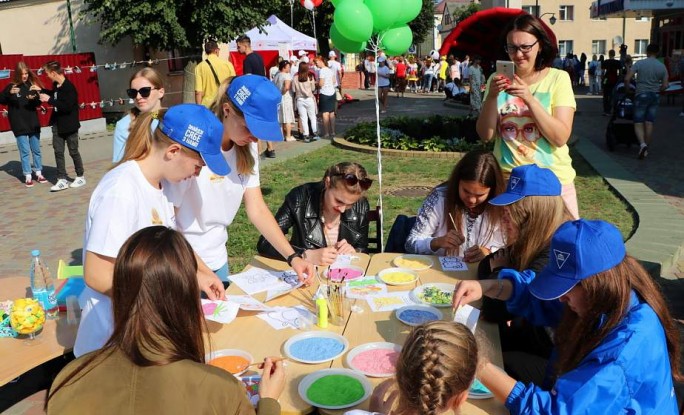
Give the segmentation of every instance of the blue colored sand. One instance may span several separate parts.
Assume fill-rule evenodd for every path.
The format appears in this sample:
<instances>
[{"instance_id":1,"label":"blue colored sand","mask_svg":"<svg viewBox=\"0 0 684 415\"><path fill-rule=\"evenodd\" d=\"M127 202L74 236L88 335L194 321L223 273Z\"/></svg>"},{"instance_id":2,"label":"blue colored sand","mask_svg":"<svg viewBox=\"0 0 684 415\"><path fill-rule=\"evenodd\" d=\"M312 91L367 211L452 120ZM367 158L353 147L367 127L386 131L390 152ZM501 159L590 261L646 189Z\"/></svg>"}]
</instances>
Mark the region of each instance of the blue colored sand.
<instances>
[{"instance_id":1,"label":"blue colored sand","mask_svg":"<svg viewBox=\"0 0 684 415\"><path fill-rule=\"evenodd\" d=\"M471 394L472 393L479 394L491 394L491 391L487 388L477 379L475 379L470 389Z\"/></svg>"},{"instance_id":2,"label":"blue colored sand","mask_svg":"<svg viewBox=\"0 0 684 415\"><path fill-rule=\"evenodd\" d=\"M406 310L400 313L400 318L404 321L413 324L420 324L431 321L440 319L437 315L431 312L422 310Z\"/></svg>"},{"instance_id":3,"label":"blue colored sand","mask_svg":"<svg viewBox=\"0 0 684 415\"><path fill-rule=\"evenodd\" d=\"M313 337L297 341L290 346L290 354L297 359L309 361L317 361L328 360L341 353L344 349L344 345L337 340L331 338L317 337Z\"/></svg>"}]
</instances>

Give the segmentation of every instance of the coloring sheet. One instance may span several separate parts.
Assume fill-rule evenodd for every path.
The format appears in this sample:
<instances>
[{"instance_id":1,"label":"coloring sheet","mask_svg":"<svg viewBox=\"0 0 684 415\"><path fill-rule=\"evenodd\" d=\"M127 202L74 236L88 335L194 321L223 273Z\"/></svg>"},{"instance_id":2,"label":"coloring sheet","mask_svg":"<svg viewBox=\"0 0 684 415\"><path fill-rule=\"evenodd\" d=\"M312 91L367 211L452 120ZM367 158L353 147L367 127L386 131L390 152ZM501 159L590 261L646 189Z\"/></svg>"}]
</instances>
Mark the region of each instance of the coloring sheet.
<instances>
[{"instance_id":1,"label":"coloring sheet","mask_svg":"<svg viewBox=\"0 0 684 415\"><path fill-rule=\"evenodd\" d=\"M414 304L409 297L409 291L399 291L369 296L365 297L370 307L373 312L391 311L404 306Z\"/></svg>"},{"instance_id":2,"label":"coloring sheet","mask_svg":"<svg viewBox=\"0 0 684 415\"><path fill-rule=\"evenodd\" d=\"M232 303L237 303L242 310L249 311L268 311L272 309L269 307L259 301L248 295L226 295L226 300Z\"/></svg>"},{"instance_id":3,"label":"coloring sheet","mask_svg":"<svg viewBox=\"0 0 684 415\"><path fill-rule=\"evenodd\" d=\"M282 272L278 279L287 284L273 288L267 290L267 293L265 301L266 302L281 296L287 294L293 290L303 285L299 280L297 275L294 271L290 270Z\"/></svg>"},{"instance_id":4,"label":"coloring sheet","mask_svg":"<svg viewBox=\"0 0 684 415\"><path fill-rule=\"evenodd\" d=\"M307 329L311 327L316 316L303 306L297 306L295 307L275 307L270 311L259 314L257 317L267 322L270 326L276 330L279 330L287 328L298 329Z\"/></svg>"},{"instance_id":5,"label":"coloring sheet","mask_svg":"<svg viewBox=\"0 0 684 415\"><path fill-rule=\"evenodd\" d=\"M471 306L467 304L459 307L456 311L453 321L466 325L474 334L475 332L480 313L480 310Z\"/></svg>"},{"instance_id":6,"label":"coloring sheet","mask_svg":"<svg viewBox=\"0 0 684 415\"><path fill-rule=\"evenodd\" d=\"M206 319L218 322L224 324L228 324L234 320L237 315L239 308L239 304L226 301L216 300L210 300L202 299L201 302L204 315Z\"/></svg>"},{"instance_id":7,"label":"coloring sheet","mask_svg":"<svg viewBox=\"0 0 684 415\"><path fill-rule=\"evenodd\" d=\"M231 282L236 284L239 288L247 294L252 295L270 290L282 291L283 290L289 290L293 288L293 281L290 275L282 275L288 272L268 270L254 267L244 272L230 276ZM295 275L296 284L299 283Z\"/></svg>"},{"instance_id":8,"label":"coloring sheet","mask_svg":"<svg viewBox=\"0 0 684 415\"><path fill-rule=\"evenodd\" d=\"M439 259L443 271L467 271L468 269L467 265L463 261L461 257L449 256L440 256Z\"/></svg>"},{"instance_id":9,"label":"coloring sheet","mask_svg":"<svg viewBox=\"0 0 684 415\"><path fill-rule=\"evenodd\" d=\"M367 277L347 282L346 285L346 294L348 298L357 299L364 299L368 296L388 293L386 284L377 281L374 276L365 276Z\"/></svg>"}]
</instances>

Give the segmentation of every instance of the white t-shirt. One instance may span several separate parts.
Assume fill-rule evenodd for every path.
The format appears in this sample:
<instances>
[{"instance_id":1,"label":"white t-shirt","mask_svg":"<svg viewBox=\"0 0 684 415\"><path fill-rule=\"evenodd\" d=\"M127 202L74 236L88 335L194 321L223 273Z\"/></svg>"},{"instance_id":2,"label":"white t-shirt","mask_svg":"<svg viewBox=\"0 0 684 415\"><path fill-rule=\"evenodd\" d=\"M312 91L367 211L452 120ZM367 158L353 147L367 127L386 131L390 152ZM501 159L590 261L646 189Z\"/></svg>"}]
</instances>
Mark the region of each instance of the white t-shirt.
<instances>
[{"instance_id":1,"label":"white t-shirt","mask_svg":"<svg viewBox=\"0 0 684 415\"><path fill-rule=\"evenodd\" d=\"M324 67L320 68L318 76L319 76L319 79L323 79L324 81L323 87L320 89L320 93L327 96L331 96L335 94L335 76L333 71L330 68Z\"/></svg>"},{"instance_id":2,"label":"white t-shirt","mask_svg":"<svg viewBox=\"0 0 684 415\"><path fill-rule=\"evenodd\" d=\"M228 262L226 246L228 235L226 229L232 222L240 207L244 193L247 188L254 188L260 186L257 143L250 143L250 150L255 160L254 174L244 175L238 173L236 167L236 155L235 146L223 154L232 171L226 176L219 176L214 174L207 168L202 168L199 176L195 179L172 184L165 184L164 189L165 194L177 210L176 222L178 230L182 232L195 251L211 270L219 269Z\"/></svg>"},{"instance_id":3,"label":"white t-shirt","mask_svg":"<svg viewBox=\"0 0 684 415\"><path fill-rule=\"evenodd\" d=\"M98 184L91 197L85 224L84 249L83 258L87 251L111 258L116 258L121 247L130 236L139 230L153 225L162 225L175 228L175 220L173 207L161 190L153 187L145 177L136 161L127 161L107 173ZM112 304L110 298L86 286L80 297L80 302L83 312L74 347L74 355L79 356L102 347L111 335L113 328Z\"/></svg>"},{"instance_id":4,"label":"white t-shirt","mask_svg":"<svg viewBox=\"0 0 684 415\"><path fill-rule=\"evenodd\" d=\"M389 87L390 85L390 80L389 78L391 71L389 67L385 65L386 66L382 66L378 67L377 71L378 77L377 81L379 87Z\"/></svg>"},{"instance_id":5,"label":"white t-shirt","mask_svg":"<svg viewBox=\"0 0 684 415\"><path fill-rule=\"evenodd\" d=\"M335 60L329 60L328 62L328 66L333 72L335 76L335 87L338 87L341 83L341 72L342 68L340 62L339 62Z\"/></svg>"}]
</instances>

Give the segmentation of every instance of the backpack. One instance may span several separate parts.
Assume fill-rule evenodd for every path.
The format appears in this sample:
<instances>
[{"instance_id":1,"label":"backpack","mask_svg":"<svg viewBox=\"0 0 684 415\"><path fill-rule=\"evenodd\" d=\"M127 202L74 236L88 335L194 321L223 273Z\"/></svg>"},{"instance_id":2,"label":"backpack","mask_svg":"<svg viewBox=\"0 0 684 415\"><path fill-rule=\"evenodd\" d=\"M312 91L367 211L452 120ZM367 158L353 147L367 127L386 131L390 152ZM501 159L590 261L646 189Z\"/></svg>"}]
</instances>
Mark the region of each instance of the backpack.
<instances>
[{"instance_id":1,"label":"backpack","mask_svg":"<svg viewBox=\"0 0 684 415\"><path fill-rule=\"evenodd\" d=\"M589 66L588 72L590 76L594 76L596 72L596 69L597 65L595 62L591 62Z\"/></svg>"}]
</instances>

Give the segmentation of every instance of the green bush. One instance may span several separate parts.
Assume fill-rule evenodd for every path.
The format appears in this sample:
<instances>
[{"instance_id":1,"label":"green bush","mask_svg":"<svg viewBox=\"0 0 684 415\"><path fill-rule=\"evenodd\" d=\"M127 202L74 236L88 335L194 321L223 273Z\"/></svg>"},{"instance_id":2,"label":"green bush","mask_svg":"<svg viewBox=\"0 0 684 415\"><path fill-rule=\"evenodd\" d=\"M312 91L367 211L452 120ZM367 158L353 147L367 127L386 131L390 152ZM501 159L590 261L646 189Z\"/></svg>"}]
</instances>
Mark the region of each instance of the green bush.
<instances>
[{"instance_id":1,"label":"green bush","mask_svg":"<svg viewBox=\"0 0 684 415\"><path fill-rule=\"evenodd\" d=\"M405 150L414 150L440 152L444 151L459 152L465 152L476 149L492 149L492 144L485 144L480 141L475 130L475 118L434 115L426 118L398 117L385 118L380 123L381 148ZM372 146L377 146L376 122L364 122L358 124L345 132L346 140L363 145Z\"/></svg>"}]
</instances>

